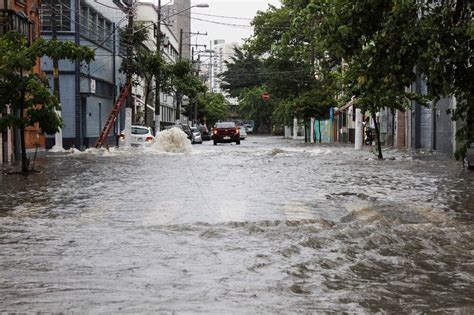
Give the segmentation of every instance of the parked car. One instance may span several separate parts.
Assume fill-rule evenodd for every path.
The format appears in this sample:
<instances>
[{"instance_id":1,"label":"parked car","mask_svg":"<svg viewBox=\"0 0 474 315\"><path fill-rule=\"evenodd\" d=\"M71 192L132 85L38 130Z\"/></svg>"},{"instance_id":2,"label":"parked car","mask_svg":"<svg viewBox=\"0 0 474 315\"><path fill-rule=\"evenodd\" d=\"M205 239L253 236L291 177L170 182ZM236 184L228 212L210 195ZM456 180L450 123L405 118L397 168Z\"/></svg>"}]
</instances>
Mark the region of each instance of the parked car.
<instances>
[{"instance_id":1,"label":"parked car","mask_svg":"<svg viewBox=\"0 0 474 315\"><path fill-rule=\"evenodd\" d=\"M193 134L189 125L185 124L179 124L177 125L171 125L166 127L166 129L177 128L181 129L182 131L186 133L187 137L192 142Z\"/></svg>"},{"instance_id":2,"label":"parked car","mask_svg":"<svg viewBox=\"0 0 474 315\"><path fill-rule=\"evenodd\" d=\"M131 125L131 140L130 145L136 147L144 147L152 145L155 141L155 137L154 137L152 129L150 127L135 125ZM119 136L119 144L124 146L125 140L125 131L123 130Z\"/></svg>"},{"instance_id":3,"label":"parked car","mask_svg":"<svg viewBox=\"0 0 474 315\"><path fill-rule=\"evenodd\" d=\"M241 140L245 140L245 139L247 136L246 128L242 126L239 127L240 133L240 138Z\"/></svg>"},{"instance_id":4,"label":"parked car","mask_svg":"<svg viewBox=\"0 0 474 315\"><path fill-rule=\"evenodd\" d=\"M467 151L464 159L465 165L468 169L474 169L474 147L472 144L468 149Z\"/></svg>"},{"instance_id":5,"label":"parked car","mask_svg":"<svg viewBox=\"0 0 474 315\"><path fill-rule=\"evenodd\" d=\"M197 127L191 127L192 134L192 138L191 140L192 144L199 143L197 144L202 144L203 142L201 134Z\"/></svg>"},{"instance_id":6,"label":"parked car","mask_svg":"<svg viewBox=\"0 0 474 315\"><path fill-rule=\"evenodd\" d=\"M208 129L207 126L203 125L199 125L198 128L199 132L200 130L201 136L203 141L210 141L211 139L211 134Z\"/></svg>"},{"instance_id":7,"label":"parked car","mask_svg":"<svg viewBox=\"0 0 474 315\"><path fill-rule=\"evenodd\" d=\"M253 128L250 124L246 124L245 127L247 133L253 133Z\"/></svg>"},{"instance_id":8,"label":"parked car","mask_svg":"<svg viewBox=\"0 0 474 315\"><path fill-rule=\"evenodd\" d=\"M217 123L213 130L213 139L214 145L217 145L217 143L227 143L234 142L238 145L240 145L240 131L238 127L236 126L234 122L220 122L218 123Z\"/></svg>"}]
</instances>

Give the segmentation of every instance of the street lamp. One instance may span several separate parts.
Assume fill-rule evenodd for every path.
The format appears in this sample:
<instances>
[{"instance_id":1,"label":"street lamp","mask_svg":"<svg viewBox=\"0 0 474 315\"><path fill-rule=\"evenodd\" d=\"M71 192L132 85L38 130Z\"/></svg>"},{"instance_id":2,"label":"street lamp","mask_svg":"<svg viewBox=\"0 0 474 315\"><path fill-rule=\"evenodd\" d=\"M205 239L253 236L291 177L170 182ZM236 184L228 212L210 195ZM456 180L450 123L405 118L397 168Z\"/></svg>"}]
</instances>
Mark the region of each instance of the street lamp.
<instances>
[{"instance_id":1,"label":"street lamp","mask_svg":"<svg viewBox=\"0 0 474 315\"><path fill-rule=\"evenodd\" d=\"M160 122L161 118L160 111L160 83L161 71L157 71L159 72L155 75L155 135L158 135L160 128ZM161 48L161 23L162 19L161 12L161 0L158 0L158 16L156 28L156 50L157 54L160 54ZM168 20L171 17L194 8L192 7L203 8L207 8L210 6L205 3L200 3L202 4L197 4L185 9L168 16L167 17Z\"/></svg>"}]
</instances>

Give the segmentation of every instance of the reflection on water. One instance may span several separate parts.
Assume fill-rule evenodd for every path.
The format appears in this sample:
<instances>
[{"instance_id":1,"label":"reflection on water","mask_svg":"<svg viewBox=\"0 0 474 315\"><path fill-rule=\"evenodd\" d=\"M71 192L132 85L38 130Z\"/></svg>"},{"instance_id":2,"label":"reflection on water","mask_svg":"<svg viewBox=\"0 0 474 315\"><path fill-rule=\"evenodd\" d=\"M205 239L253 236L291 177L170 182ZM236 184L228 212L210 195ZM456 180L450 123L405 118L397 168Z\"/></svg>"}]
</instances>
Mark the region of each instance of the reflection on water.
<instances>
[{"instance_id":1,"label":"reflection on water","mask_svg":"<svg viewBox=\"0 0 474 315\"><path fill-rule=\"evenodd\" d=\"M295 145L280 139L251 137L240 146L203 144L187 154L164 154L149 150L119 150L53 155L40 161L41 174L30 176L0 176L0 311L167 312L257 313L331 311L404 313L408 311L474 313L474 254L473 217L474 207L473 174L459 168L459 164L441 156L411 156L393 151L388 152L391 160L375 161L368 152L355 152L346 148Z\"/></svg>"}]
</instances>

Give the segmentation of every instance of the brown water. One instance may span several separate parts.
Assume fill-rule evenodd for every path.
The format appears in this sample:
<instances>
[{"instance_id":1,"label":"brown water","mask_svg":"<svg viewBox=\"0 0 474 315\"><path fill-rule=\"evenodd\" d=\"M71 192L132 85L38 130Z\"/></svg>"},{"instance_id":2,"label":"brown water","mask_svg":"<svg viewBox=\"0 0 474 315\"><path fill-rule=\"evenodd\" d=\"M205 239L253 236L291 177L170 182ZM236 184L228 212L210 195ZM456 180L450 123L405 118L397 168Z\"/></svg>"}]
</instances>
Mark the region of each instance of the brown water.
<instances>
[{"instance_id":1,"label":"brown water","mask_svg":"<svg viewBox=\"0 0 474 315\"><path fill-rule=\"evenodd\" d=\"M473 234L474 192L474 173L461 169L459 163L441 155L417 154L413 156L395 151L385 152L392 160L376 161L369 152L356 152L349 148L306 146L276 138L251 137L240 145L195 145L190 154L170 154L142 150L50 155L39 162L42 173L26 176L0 176L0 312L68 312L118 312L295 313L334 311L405 313L409 312L474 313L474 238Z\"/></svg>"}]
</instances>

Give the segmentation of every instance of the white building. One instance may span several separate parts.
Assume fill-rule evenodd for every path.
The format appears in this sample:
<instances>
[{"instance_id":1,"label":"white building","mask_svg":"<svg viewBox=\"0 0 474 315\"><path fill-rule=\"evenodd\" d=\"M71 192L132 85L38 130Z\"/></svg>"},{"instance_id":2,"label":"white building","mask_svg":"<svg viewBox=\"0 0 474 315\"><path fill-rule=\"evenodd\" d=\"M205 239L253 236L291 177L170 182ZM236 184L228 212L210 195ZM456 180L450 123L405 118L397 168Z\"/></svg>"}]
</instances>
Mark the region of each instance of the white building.
<instances>
[{"instance_id":1,"label":"white building","mask_svg":"<svg viewBox=\"0 0 474 315\"><path fill-rule=\"evenodd\" d=\"M212 44L212 50L214 51L212 59L211 79L211 83L212 91L216 93L223 93L225 94L221 87L222 81L220 78L220 75L227 70L225 62L229 62L235 54L235 48L240 48L240 44L235 42L227 43L223 40L214 40Z\"/></svg>"},{"instance_id":2,"label":"white building","mask_svg":"<svg viewBox=\"0 0 474 315\"><path fill-rule=\"evenodd\" d=\"M167 62L174 63L179 59L179 33L176 33L176 28L173 24L169 24L169 16L175 14L176 0L174 5L162 5L162 22L160 27L162 35L162 39L161 52ZM174 95L167 94L162 91L160 94L160 121L161 128L175 123L176 113L176 100ZM158 21L158 7L151 3L137 2L136 20L148 25L152 25ZM154 106L155 95L154 82L153 83L153 90L149 98L147 109L147 118L146 125L150 126L154 126L155 113ZM134 87L133 92L139 100L137 102L137 112L141 114L142 122L144 117L144 79L141 86ZM149 34L149 39L144 45L151 51L156 51L156 40L154 26L147 27ZM188 15L182 15L178 14L172 17L176 24L182 19L190 19ZM183 48L183 52L189 50L188 45L187 48ZM186 119L181 120L186 122ZM183 21L181 24L185 24Z\"/></svg>"}]
</instances>

